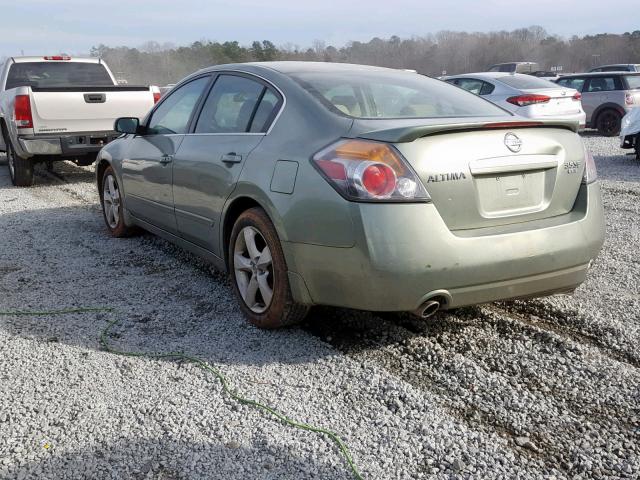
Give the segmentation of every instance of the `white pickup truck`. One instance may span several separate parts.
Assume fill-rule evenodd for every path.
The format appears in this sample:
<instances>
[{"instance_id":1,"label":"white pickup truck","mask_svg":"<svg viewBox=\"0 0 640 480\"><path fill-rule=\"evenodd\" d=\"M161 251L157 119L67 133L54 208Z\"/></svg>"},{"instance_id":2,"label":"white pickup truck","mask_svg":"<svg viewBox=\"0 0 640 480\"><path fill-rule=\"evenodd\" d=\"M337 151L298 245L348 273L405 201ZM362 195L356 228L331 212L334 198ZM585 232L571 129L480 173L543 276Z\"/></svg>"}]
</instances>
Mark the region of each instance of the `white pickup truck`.
<instances>
[{"instance_id":1,"label":"white pickup truck","mask_svg":"<svg viewBox=\"0 0 640 480\"><path fill-rule=\"evenodd\" d=\"M160 90L156 87L119 85L105 63L99 58L77 58L62 55L38 57L14 57L7 60L0 71L0 152L6 152L11 179L15 186L30 186L33 182L33 165L38 162L50 162L56 160L73 160L79 165L88 165L94 162L97 153L104 145L118 136L113 127L116 118L126 116L143 118L160 97Z\"/></svg>"}]
</instances>

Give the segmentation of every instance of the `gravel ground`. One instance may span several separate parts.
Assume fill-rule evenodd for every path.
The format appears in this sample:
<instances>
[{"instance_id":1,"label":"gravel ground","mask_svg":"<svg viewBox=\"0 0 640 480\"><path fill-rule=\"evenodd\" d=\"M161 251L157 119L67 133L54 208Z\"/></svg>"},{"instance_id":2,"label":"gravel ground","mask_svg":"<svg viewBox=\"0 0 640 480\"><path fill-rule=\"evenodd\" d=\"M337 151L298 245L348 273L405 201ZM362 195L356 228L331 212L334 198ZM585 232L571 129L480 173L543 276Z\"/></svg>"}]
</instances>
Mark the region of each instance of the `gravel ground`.
<instances>
[{"instance_id":1,"label":"gravel ground","mask_svg":"<svg viewBox=\"0 0 640 480\"><path fill-rule=\"evenodd\" d=\"M364 478L638 478L640 474L640 298L640 202L640 164L617 147L617 140L585 135L586 142L597 157L607 216L607 242L587 281L575 295L488 305L439 314L425 324L404 315L380 315L318 307L304 327L265 333L247 325L238 311L226 278L196 258L149 234L119 241L108 237L99 211L91 169L57 163L54 173L39 169L35 188L12 189L2 157L0 165L0 309L49 309L78 306L111 306L118 312L35 317L0 317L0 479L85 479L329 479L352 478L343 458L327 438L286 426L251 407L239 405L224 394L218 382L197 367L178 362L116 356L102 350L97 339L108 320L120 320L113 341L122 349L150 352L179 351L196 355L220 368L242 395L270 404L295 419L337 431L348 444Z\"/></svg>"}]
</instances>

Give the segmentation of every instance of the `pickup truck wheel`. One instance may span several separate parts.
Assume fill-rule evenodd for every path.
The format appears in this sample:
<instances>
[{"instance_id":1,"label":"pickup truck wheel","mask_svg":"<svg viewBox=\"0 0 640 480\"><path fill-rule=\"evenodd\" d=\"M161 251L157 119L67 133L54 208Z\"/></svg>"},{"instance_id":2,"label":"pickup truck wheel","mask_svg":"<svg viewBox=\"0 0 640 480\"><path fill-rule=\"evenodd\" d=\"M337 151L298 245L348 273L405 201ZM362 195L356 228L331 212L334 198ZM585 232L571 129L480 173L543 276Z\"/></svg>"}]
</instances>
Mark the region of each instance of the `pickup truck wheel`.
<instances>
[{"instance_id":1,"label":"pickup truck wheel","mask_svg":"<svg viewBox=\"0 0 640 480\"><path fill-rule=\"evenodd\" d=\"M102 178L102 188L100 193L100 197L105 223L111 235L117 238L127 237L134 233L134 228L125 223L124 212L124 204L121 191L116 177L112 167L108 167L105 171Z\"/></svg>"},{"instance_id":2,"label":"pickup truck wheel","mask_svg":"<svg viewBox=\"0 0 640 480\"><path fill-rule=\"evenodd\" d=\"M288 273L282 248L275 229L265 212L259 208L251 208L240 215L233 228L229 244L229 267L233 288L243 313L250 323L260 328L272 329L294 324L303 320L308 311L308 307L297 303L293 300L288 280Z\"/></svg>"},{"instance_id":3,"label":"pickup truck wheel","mask_svg":"<svg viewBox=\"0 0 640 480\"><path fill-rule=\"evenodd\" d=\"M2 134L6 140L6 153L10 177L13 185L20 187L28 187L33 185L33 164L31 160L23 158L17 155L10 139L6 131Z\"/></svg>"},{"instance_id":4,"label":"pickup truck wheel","mask_svg":"<svg viewBox=\"0 0 640 480\"><path fill-rule=\"evenodd\" d=\"M597 129L600 134L604 136L614 136L619 134L621 128L621 124L622 116L616 111L612 109L608 109L601 112L598 116L596 124Z\"/></svg>"}]
</instances>

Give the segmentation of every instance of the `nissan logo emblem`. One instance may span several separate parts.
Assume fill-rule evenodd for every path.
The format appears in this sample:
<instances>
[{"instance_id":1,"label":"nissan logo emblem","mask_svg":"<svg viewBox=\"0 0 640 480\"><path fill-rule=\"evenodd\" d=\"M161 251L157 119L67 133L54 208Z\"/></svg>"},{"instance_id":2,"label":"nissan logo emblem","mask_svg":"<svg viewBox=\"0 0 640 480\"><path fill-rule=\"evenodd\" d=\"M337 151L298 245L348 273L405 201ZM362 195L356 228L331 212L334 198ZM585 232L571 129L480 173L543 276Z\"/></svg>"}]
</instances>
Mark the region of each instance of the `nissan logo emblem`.
<instances>
[{"instance_id":1,"label":"nissan logo emblem","mask_svg":"<svg viewBox=\"0 0 640 480\"><path fill-rule=\"evenodd\" d=\"M520 151L522 146L522 140L517 136L513 133L509 132L504 136L504 142L507 148L513 152L516 153Z\"/></svg>"}]
</instances>

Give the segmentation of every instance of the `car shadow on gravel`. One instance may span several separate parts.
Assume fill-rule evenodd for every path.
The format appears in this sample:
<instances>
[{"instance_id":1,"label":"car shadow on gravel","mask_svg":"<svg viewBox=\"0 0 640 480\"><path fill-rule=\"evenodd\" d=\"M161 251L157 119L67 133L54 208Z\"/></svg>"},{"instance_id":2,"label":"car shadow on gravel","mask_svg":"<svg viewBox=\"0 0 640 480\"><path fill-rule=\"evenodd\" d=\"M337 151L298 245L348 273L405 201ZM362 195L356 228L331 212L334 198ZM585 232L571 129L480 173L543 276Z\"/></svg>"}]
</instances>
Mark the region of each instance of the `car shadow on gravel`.
<instances>
[{"instance_id":1,"label":"car shadow on gravel","mask_svg":"<svg viewBox=\"0 0 640 480\"><path fill-rule=\"evenodd\" d=\"M336 469L309 454L304 458L295 458L285 447L277 447L261 438L250 445L242 445L235 441L223 441L217 437L208 442L192 442L168 438L164 439L124 438L107 445L94 445L82 451L64 451L64 446L44 442L31 450L28 455L36 458L26 463L15 458L0 469L4 478L15 478L23 480L49 478L47 479L81 478L89 479L116 478L134 480L152 479L157 480L235 479L256 479L307 478L310 471L316 479L336 479ZM27 453L29 449L25 448L21 454Z\"/></svg>"}]
</instances>

